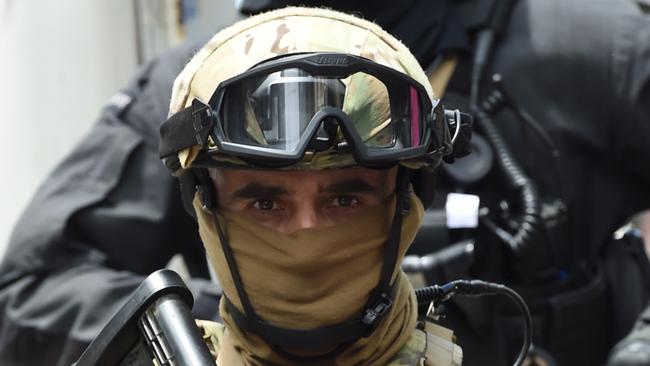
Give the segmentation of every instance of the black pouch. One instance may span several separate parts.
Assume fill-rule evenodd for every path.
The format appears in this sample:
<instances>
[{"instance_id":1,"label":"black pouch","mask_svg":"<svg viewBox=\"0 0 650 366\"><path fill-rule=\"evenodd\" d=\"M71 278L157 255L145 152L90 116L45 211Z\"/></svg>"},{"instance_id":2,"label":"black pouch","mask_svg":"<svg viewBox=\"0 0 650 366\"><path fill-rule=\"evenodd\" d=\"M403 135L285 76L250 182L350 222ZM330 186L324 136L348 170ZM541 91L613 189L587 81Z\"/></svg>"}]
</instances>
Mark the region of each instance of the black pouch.
<instances>
[{"instance_id":1,"label":"black pouch","mask_svg":"<svg viewBox=\"0 0 650 366\"><path fill-rule=\"evenodd\" d=\"M612 305L608 292L607 280L603 269L599 266L596 270L594 276L584 285L575 289L549 298L550 318L549 331L547 338L549 345L549 350L555 357L558 365L595 365L602 364L606 359L608 351L612 344L610 337L610 324L609 319Z\"/></svg>"},{"instance_id":2,"label":"black pouch","mask_svg":"<svg viewBox=\"0 0 650 366\"><path fill-rule=\"evenodd\" d=\"M612 343L619 341L631 330L637 318L646 306L650 298L650 263L644 248L643 240L637 231L633 230L628 232L621 238L613 241L606 246L603 257L605 274L608 283L609 295L612 300L611 329Z\"/></svg>"},{"instance_id":3,"label":"black pouch","mask_svg":"<svg viewBox=\"0 0 650 366\"><path fill-rule=\"evenodd\" d=\"M570 289L551 291L544 295L542 290L534 288L520 289L530 308L533 322L533 334L535 347L541 352L535 358L543 357L547 365L599 365L605 362L609 348L611 347L609 331L610 326L609 319L611 308L606 277L602 268L597 267L590 271L591 275L580 285ZM521 315L516 313L512 309L501 315L501 326L504 331L508 355L516 355L521 345L521 330L523 326Z\"/></svg>"}]
</instances>

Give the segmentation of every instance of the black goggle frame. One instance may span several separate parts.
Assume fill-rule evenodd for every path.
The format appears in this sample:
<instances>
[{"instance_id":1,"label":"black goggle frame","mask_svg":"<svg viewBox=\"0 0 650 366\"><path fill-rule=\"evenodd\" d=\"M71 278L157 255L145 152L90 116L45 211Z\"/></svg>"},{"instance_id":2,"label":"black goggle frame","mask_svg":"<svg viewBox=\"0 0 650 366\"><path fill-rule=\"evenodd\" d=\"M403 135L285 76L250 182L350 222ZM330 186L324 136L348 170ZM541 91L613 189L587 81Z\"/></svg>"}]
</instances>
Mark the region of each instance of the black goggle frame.
<instances>
[{"instance_id":1,"label":"black goggle frame","mask_svg":"<svg viewBox=\"0 0 650 366\"><path fill-rule=\"evenodd\" d=\"M220 83L207 104L195 99L190 106L173 115L161 127L161 157L166 158L182 149L198 144L202 146L204 153L209 155L216 153L235 156L255 166L276 168L292 165L301 160L325 119L329 117L336 120L347 143L343 147L346 152L351 150L356 161L360 165L373 167L391 165L403 160L425 156L431 160L436 162L452 151L452 144L442 105L438 100L431 100L421 84L406 74L359 56L337 53L304 53L284 56L269 60L255 66L243 73ZM336 78L344 78L359 72L373 76L383 82L390 94L392 84L412 87L417 91L421 108L420 112L424 121L419 145L412 147L369 147L365 144L348 115L338 108L324 107L312 117L294 148L290 151L280 151L276 149L230 142L223 130L219 112L223 106L227 90L233 85L248 79L266 75L291 68L300 69L312 75ZM170 142L169 139L175 139L171 132L177 133L188 130L191 123L193 138L180 138L186 143ZM173 127L180 123L186 124L186 128ZM199 159L204 162L208 159Z\"/></svg>"}]
</instances>

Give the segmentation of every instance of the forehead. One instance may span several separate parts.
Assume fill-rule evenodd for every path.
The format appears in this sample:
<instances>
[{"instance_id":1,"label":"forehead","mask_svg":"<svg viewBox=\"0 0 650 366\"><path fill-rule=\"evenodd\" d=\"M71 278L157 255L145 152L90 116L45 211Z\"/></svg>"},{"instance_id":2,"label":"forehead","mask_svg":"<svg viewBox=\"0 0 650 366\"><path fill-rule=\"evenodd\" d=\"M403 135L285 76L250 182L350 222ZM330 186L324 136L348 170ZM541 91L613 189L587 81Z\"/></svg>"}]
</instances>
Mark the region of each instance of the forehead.
<instances>
[{"instance_id":1,"label":"forehead","mask_svg":"<svg viewBox=\"0 0 650 366\"><path fill-rule=\"evenodd\" d=\"M318 183L320 185L325 185L347 180L356 179L361 179L376 185L384 185L393 180L397 168L383 169L372 169L360 167L351 167L349 168L326 170L298 170L294 171L280 170L260 170L240 169L232 168L211 170L211 175L217 184L222 185L236 185L254 182L286 186L300 186L306 184Z\"/></svg>"}]
</instances>

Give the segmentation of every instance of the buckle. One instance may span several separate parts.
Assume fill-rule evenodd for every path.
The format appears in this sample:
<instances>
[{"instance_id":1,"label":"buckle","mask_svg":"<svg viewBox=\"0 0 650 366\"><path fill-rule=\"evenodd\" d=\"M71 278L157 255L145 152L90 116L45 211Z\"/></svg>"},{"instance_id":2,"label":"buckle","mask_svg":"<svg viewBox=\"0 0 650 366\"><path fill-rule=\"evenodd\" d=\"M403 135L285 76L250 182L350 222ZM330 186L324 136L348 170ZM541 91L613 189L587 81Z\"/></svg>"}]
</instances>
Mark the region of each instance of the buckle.
<instances>
[{"instance_id":1,"label":"buckle","mask_svg":"<svg viewBox=\"0 0 650 366\"><path fill-rule=\"evenodd\" d=\"M392 301L389 295L385 293L382 293L377 301L370 307L366 309L364 314L361 320L362 323L368 327L368 331L366 334L366 336L373 332L375 330L384 314L392 307Z\"/></svg>"},{"instance_id":2,"label":"buckle","mask_svg":"<svg viewBox=\"0 0 650 366\"><path fill-rule=\"evenodd\" d=\"M397 210L401 216L405 216L409 214L410 212L410 195L413 194L409 191L408 190L404 196L405 197L398 198L399 200L397 208Z\"/></svg>"},{"instance_id":3,"label":"buckle","mask_svg":"<svg viewBox=\"0 0 650 366\"><path fill-rule=\"evenodd\" d=\"M211 196L207 190L209 188L204 185L195 185L195 189L198 195L201 204L201 208L207 213L213 214L212 210L217 206L212 202Z\"/></svg>"},{"instance_id":4,"label":"buckle","mask_svg":"<svg viewBox=\"0 0 650 366\"><path fill-rule=\"evenodd\" d=\"M203 148L205 148L208 137L213 126L212 110L209 105L207 105L195 98L192 102L192 123L197 143Z\"/></svg>"}]
</instances>

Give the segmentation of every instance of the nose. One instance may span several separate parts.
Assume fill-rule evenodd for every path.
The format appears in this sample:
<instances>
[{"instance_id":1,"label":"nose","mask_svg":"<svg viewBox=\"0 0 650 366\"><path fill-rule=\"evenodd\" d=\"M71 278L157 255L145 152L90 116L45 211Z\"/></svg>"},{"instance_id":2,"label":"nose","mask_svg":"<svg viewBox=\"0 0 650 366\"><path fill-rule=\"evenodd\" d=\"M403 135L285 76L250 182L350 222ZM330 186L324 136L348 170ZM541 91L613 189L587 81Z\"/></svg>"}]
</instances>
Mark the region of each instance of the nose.
<instances>
[{"instance_id":1,"label":"nose","mask_svg":"<svg viewBox=\"0 0 650 366\"><path fill-rule=\"evenodd\" d=\"M315 207L311 204L307 203L300 204L300 209L296 213L295 222L296 230L316 228L319 226L319 220L317 211Z\"/></svg>"},{"instance_id":2,"label":"nose","mask_svg":"<svg viewBox=\"0 0 650 366\"><path fill-rule=\"evenodd\" d=\"M282 231L286 234L290 234L300 230L322 228L331 226L331 224L327 218L320 214L317 206L312 202L304 201L300 202L293 213L292 217Z\"/></svg>"}]
</instances>

